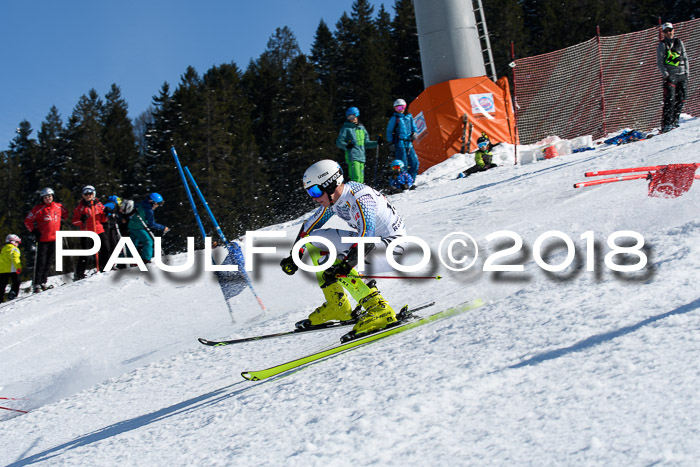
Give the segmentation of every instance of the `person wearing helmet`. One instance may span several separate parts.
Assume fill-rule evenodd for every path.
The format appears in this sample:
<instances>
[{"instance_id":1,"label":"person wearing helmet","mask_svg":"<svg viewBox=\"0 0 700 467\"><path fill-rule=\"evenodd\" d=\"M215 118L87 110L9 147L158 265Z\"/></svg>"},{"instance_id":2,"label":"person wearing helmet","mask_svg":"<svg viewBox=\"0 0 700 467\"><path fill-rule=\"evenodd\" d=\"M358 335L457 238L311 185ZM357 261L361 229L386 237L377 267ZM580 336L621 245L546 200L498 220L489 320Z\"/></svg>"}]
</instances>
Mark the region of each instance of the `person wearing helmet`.
<instances>
[{"instance_id":1,"label":"person wearing helmet","mask_svg":"<svg viewBox=\"0 0 700 467\"><path fill-rule=\"evenodd\" d=\"M371 141L368 132L364 126L359 120L360 112L357 107L351 107L346 110L346 121L343 125L336 140L336 146L340 149L344 151L345 161L348 167L349 179L360 183L364 183L364 170L366 159L366 149L373 149L378 147L378 141Z\"/></svg>"},{"instance_id":2,"label":"person wearing helmet","mask_svg":"<svg viewBox=\"0 0 700 467\"><path fill-rule=\"evenodd\" d=\"M55 193L53 189L48 187L41 190L40 195L41 201L33 207L24 220L24 224L28 231L34 236L36 243L35 267L33 273L33 291L37 293L51 287L47 285L48 274L52 267L55 259L56 239L56 232L61 229L61 221L68 221L68 212L62 205L54 200Z\"/></svg>"},{"instance_id":3,"label":"person wearing helmet","mask_svg":"<svg viewBox=\"0 0 700 467\"><path fill-rule=\"evenodd\" d=\"M413 116L407 112L407 105L405 99L397 99L394 103L394 113L387 124L386 133L387 137L391 134L391 145L393 146L395 159L401 160L404 164L407 171L415 182L419 166L419 162L413 146L413 142L417 137L417 128Z\"/></svg>"},{"instance_id":4,"label":"person wearing helmet","mask_svg":"<svg viewBox=\"0 0 700 467\"><path fill-rule=\"evenodd\" d=\"M391 167L392 173L390 177L389 183L392 191L399 192L416 188L413 184L413 179L410 174L406 171L403 161L397 159L391 162Z\"/></svg>"},{"instance_id":5,"label":"person wearing helmet","mask_svg":"<svg viewBox=\"0 0 700 467\"><path fill-rule=\"evenodd\" d=\"M120 211L120 206L122 202L121 198L115 195L110 195L104 204L104 211L107 217L107 221L105 227L106 234L109 242L109 256L110 258L115 248L121 237L121 234L119 228L120 218L121 220Z\"/></svg>"},{"instance_id":6,"label":"person wearing helmet","mask_svg":"<svg viewBox=\"0 0 700 467\"><path fill-rule=\"evenodd\" d=\"M143 260L146 264L150 262L154 253L154 232L164 234L170 230L169 228L156 222L153 211L164 204L164 198L158 193L154 192L149 194L147 198L134 207L133 214L128 223L129 235Z\"/></svg>"},{"instance_id":7,"label":"person wearing helmet","mask_svg":"<svg viewBox=\"0 0 700 467\"><path fill-rule=\"evenodd\" d=\"M95 187L91 185L86 185L81 190L81 199L74 209L73 214L72 223L82 231L91 231L96 233L100 239L100 248L98 252L95 256L96 269L104 271L104 267L107 263L111 252L111 245L103 224L107 222L107 215L104 209L104 205L97 199ZM84 256L79 256L76 265L75 276L75 280L82 280L85 276L85 271L87 267L88 257ZM92 240L85 237L81 237L80 241L82 249L89 249L92 245Z\"/></svg>"},{"instance_id":8,"label":"person wearing helmet","mask_svg":"<svg viewBox=\"0 0 700 467\"><path fill-rule=\"evenodd\" d=\"M657 46L657 66L663 77L664 83L664 99L662 125L662 132L667 132L679 126L679 119L686 96L689 73L689 64L684 43L678 38L674 37L675 33L673 23L666 23L662 24L663 38Z\"/></svg>"},{"instance_id":9,"label":"person wearing helmet","mask_svg":"<svg viewBox=\"0 0 700 467\"><path fill-rule=\"evenodd\" d=\"M397 319L394 311L377 289L373 280L366 285L361 279L338 276L358 276L355 267L358 263L358 244L342 243L341 237L380 237L381 241L376 244L364 244L365 264L370 274L392 270L385 255L387 245L396 239L406 235L405 223L389 201L380 193L366 185L352 181L344 183L343 172L339 164L331 160L322 160L309 167L303 177L303 187L319 207L302 225L295 241L311 235L323 237L334 245L338 256L333 265L316 275L326 301L312 312L307 319L297 323L297 328L305 328L331 321L346 321L355 319L346 291L367 311L355 323L353 332L358 335L376 331L384 328ZM304 251L308 251L314 265L323 265L328 257L328 247L321 243L310 242L305 245ZM320 229L335 214L354 230L334 229ZM279 263L286 274L293 275L297 269L291 255ZM405 246L401 241L394 250L394 259L400 259Z\"/></svg>"},{"instance_id":10,"label":"person wearing helmet","mask_svg":"<svg viewBox=\"0 0 700 467\"><path fill-rule=\"evenodd\" d=\"M475 165L459 174L458 178L464 178L474 173L488 170L497 166L492 162L493 156L491 150L492 146L488 136L484 133L477 139L477 150L474 155L475 159Z\"/></svg>"},{"instance_id":11,"label":"person wearing helmet","mask_svg":"<svg viewBox=\"0 0 700 467\"><path fill-rule=\"evenodd\" d=\"M21 254L18 247L21 243L20 237L14 234L8 234L5 240L6 243L0 252L0 304L4 299L5 289L9 281L11 284L11 288L8 294L8 301L12 300L18 296L20 285L20 275L22 270L21 265Z\"/></svg>"}]
</instances>

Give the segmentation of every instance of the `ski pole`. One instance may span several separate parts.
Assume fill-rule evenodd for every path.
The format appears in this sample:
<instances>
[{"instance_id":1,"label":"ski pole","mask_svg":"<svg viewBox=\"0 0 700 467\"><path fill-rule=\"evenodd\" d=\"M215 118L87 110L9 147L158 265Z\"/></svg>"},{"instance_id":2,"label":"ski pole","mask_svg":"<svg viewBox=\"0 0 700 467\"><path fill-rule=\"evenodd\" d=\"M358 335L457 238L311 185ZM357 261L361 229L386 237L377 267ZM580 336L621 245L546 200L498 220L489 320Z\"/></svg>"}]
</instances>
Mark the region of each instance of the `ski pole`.
<instances>
[{"instance_id":1,"label":"ski pole","mask_svg":"<svg viewBox=\"0 0 700 467\"><path fill-rule=\"evenodd\" d=\"M634 172L644 172L660 170L662 168L666 166L661 165L659 166L640 167L632 168L620 169L606 170L590 172L586 172L584 176L588 177L619 174ZM695 163L696 167L700 167L700 163Z\"/></svg>"},{"instance_id":2,"label":"ski pole","mask_svg":"<svg viewBox=\"0 0 700 467\"><path fill-rule=\"evenodd\" d=\"M91 214L93 225L94 232L97 233L96 230L95 204L94 201L95 197L94 196L91 202ZM99 249L95 256L96 264L96 273L100 273L99 258Z\"/></svg>"},{"instance_id":3,"label":"ski pole","mask_svg":"<svg viewBox=\"0 0 700 467\"><path fill-rule=\"evenodd\" d=\"M337 278L350 278L373 279L430 279L439 280L443 277L439 276L390 276L368 275L336 275Z\"/></svg>"},{"instance_id":4,"label":"ski pole","mask_svg":"<svg viewBox=\"0 0 700 467\"><path fill-rule=\"evenodd\" d=\"M23 413L28 413L28 411L21 410L17 409L14 409L6 407L0 406L0 409L4 409L5 410L18 412Z\"/></svg>"},{"instance_id":5,"label":"ski pole","mask_svg":"<svg viewBox=\"0 0 700 467\"><path fill-rule=\"evenodd\" d=\"M577 183L573 185L575 189L578 188L603 184L615 182L632 180L639 179L646 179L650 178L650 173L646 173L648 174L627 175L616 177Z\"/></svg>"}]
</instances>

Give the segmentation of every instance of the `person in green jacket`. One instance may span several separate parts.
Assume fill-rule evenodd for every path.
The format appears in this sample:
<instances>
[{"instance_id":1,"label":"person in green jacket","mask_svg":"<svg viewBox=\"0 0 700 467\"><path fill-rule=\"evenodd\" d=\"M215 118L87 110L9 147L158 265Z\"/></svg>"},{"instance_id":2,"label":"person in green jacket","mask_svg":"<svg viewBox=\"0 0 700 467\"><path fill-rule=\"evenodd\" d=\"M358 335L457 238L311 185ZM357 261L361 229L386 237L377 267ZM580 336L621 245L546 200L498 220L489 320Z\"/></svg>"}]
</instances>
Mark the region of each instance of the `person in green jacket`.
<instances>
[{"instance_id":1,"label":"person in green jacket","mask_svg":"<svg viewBox=\"0 0 700 467\"><path fill-rule=\"evenodd\" d=\"M9 280L11 283L11 289L8 295L8 300L12 300L18 296L20 285L20 281L19 277L21 273L21 254L18 247L22 240L16 234L10 234L5 238L6 244L2 249L0 255L0 303L4 298L5 288Z\"/></svg>"},{"instance_id":2,"label":"person in green jacket","mask_svg":"<svg viewBox=\"0 0 700 467\"><path fill-rule=\"evenodd\" d=\"M365 150L377 148L378 141L371 141L368 133L363 124L359 122L360 110L356 107L351 107L346 110L346 116L347 120L342 127L336 141L336 146L345 151L345 160L349 170L349 180L364 184L364 168L366 160Z\"/></svg>"},{"instance_id":3,"label":"person in green jacket","mask_svg":"<svg viewBox=\"0 0 700 467\"><path fill-rule=\"evenodd\" d=\"M488 170L498 166L492 162L493 155L491 151L493 146L485 133L482 133L482 136L477 141L478 148L474 155L475 157L475 165L459 174L457 178L463 178L475 173Z\"/></svg>"}]
</instances>

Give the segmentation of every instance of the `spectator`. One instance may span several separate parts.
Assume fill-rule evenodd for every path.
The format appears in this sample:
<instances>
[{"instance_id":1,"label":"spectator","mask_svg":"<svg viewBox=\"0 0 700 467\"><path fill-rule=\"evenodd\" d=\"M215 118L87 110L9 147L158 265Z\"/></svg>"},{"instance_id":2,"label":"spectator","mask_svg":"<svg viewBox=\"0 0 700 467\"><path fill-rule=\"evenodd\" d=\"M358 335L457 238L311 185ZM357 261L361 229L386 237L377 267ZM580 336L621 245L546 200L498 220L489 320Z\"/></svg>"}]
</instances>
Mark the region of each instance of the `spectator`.
<instances>
[{"instance_id":1,"label":"spectator","mask_svg":"<svg viewBox=\"0 0 700 467\"><path fill-rule=\"evenodd\" d=\"M109 240L104 228L103 223L107 222L107 216L104 210L104 206L96 197L96 190L92 185L87 185L82 188L82 199L74 209L72 223L83 231L91 231L96 233L100 239L100 247L99 251L95 256L96 270L104 270L104 266L108 261L110 253L110 245ZM80 256L76 265L75 280L80 280L85 278L85 272L88 260L86 256ZM87 238L83 237L81 240L81 249L88 249L92 246L92 242Z\"/></svg>"},{"instance_id":2,"label":"spectator","mask_svg":"<svg viewBox=\"0 0 700 467\"><path fill-rule=\"evenodd\" d=\"M104 203L104 211L107 217L106 228L106 233L109 243L109 255L110 257L121 237L121 234L119 229L120 213L120 206L122 202L121 198L115 195L108 196L108 201Z\"/></svg>"},{"instance_id":3,"label":"spectator","mask_svg":"<svg viewBox=\"0 0 700 467\"><path fill-rule=\"evenodd\" d=\"M342 127L337 138L336 143L337 147L345 151L345 160L349 170L348 170L350 181L355 181L360 183L364 183L364 170L366 159L365 149L370 149L377 148L379 142L375 141L370 141L369 135L363 124L359 122L360 110L356 107L349 107L346 112L346 116L347 120Z\"/></svg>"},{"instance_id":4,"label":"spectator","mask_svg":"<svg viewBox=\"0 0 700 467\"><path fill-rule=\"evenodd\" d=\"M167 233L170 229L167 227L157 223L154 216L154 210L164 204L164 198L159 194L154 192L149 195L148 198L137 205L134 210L128 225L131 238L141 257L145 263L150 263L154 252L154 236L153 231Z\"/></svg>"},{"instance_id":5,"label":"spectator","mask_svg":"<svg viewBox=\"0 0 700 467\"><path fill-rule=\"evenodd\" d=\"M475 153L475 165L459 174L458 178L463 178L475 173L488 170L496 166L492 161L493 155L491 152L492 145L488 137L484 132L482 135L477 141L477 145L478 149Z\"/></svg>"},{"instance_id":6,"label":"spectator","mask_svg":"<svg viewBox=\"0 0 700 467\"><path fill-rule=\"evenodd\" d=\"M664 81L664 99L662 129L663 134L679 126L679 119L685 100L689 75L689 64L684 45L680 39L674 37L674 29L672 23L667 22L662 25L663 37L657 47L657 66L662 74Z\"/></svg>"},{"instance_id":7,"label":"spectator","mask_svg":"<svg viewBox=\"0 0 700 467\"><path fill-rule=\"evenodd\" d=\"M21 254L18 247L21 243L21 239L17 235L9 234L5 240L6 244L2 249L0 253L0 303L3 303L6 285L11 281L11 288L8 294L8 301L13 300L19 294L21 267Z\"/></svg>"},{"instance_id":8,"label":"spectator","mask_svg":"<svg viewBox=\"0 0 700 467\"><path fill-rule=\"evenodd\" d=\"M419 162L412 143L417 138L416 134L417 130L413 116L409 113L406 113L407 108L406 101L402 99L397 99L394 103L394 113L389 120L386 131L387 138L391 134L391 144L394 149L394 155L395 159L401 160L404 164L408 173L415 182L418 172Z\"/></svg>"},{"instance_id":9,"label":"spectator","mask_svg":"<svg viewBox=\"0 0 700 467\"><path fill-rule=\"evenodd\" d=\"M389 181L392 192L402 192L402 191L415 189L411 175L406 172L404 163L400 160L396 159L391 163L392 174Z\"/></svg>"},{"instance_id":10,"label":"spectator","mask_svg":"<svg viewBox=\"0 0 700 467\"><path fill-rule=\"evenodd\" d=\"M56 242L56 233L61 227L61 220L68 220L68 211L59 203L54 201L54 190L47 187L40 192L42 202L35 205L26 217L24 222L25 226L33 235L37 244L35 263L35 268L33 274L33 292L37 293L52 287L47 285L48 273L55 258Z\"/></svg>"}]
</instances>

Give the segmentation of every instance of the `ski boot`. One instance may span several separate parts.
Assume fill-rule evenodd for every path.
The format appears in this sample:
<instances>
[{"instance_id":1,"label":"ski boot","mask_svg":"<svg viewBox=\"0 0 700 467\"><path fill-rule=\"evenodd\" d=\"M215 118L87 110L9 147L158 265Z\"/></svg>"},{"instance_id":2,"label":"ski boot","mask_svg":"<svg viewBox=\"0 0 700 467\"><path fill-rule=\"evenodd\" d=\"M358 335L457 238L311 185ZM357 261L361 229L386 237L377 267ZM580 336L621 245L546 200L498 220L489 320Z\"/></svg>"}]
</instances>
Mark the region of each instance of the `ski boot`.
<instances>
[{"instance_id":1,"label":"ski boot","mask_svg":"<svg viewBox=\"0 0 700 467\"><path fill-rule=\"evenodd\" d=\"M352 308L343 288L340 284L336 282L321 289L327 301L317 308L310 314L308 319L296 323L296 329L304 329L313 326L319 325L329 321L346 321L352 319Z\"/></svg>"},{"instance_id":2,"label":"ski boot","mask_svg":"<svg viewBox=\"0 0 700 467\"><path fill-rule=\"evenodd\" d=\"M396 313L388 303L381 295L372 283L371 293L361 300L360 303L367 312L361 316L351 332L353 335L357 336L381 330L393 323L397 321Z\"/></svg>"}]
</instances>

